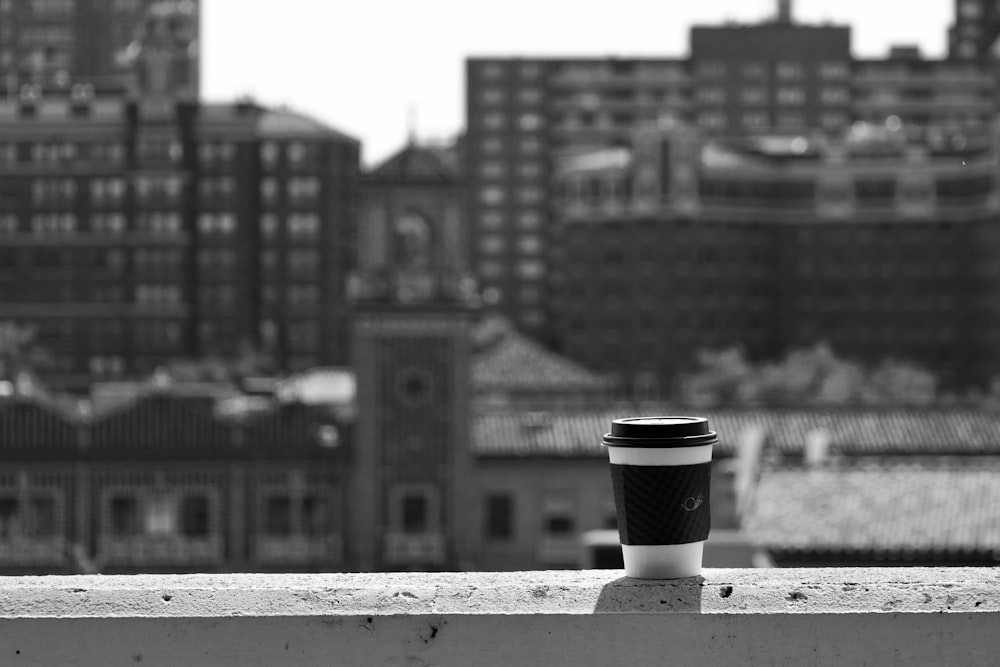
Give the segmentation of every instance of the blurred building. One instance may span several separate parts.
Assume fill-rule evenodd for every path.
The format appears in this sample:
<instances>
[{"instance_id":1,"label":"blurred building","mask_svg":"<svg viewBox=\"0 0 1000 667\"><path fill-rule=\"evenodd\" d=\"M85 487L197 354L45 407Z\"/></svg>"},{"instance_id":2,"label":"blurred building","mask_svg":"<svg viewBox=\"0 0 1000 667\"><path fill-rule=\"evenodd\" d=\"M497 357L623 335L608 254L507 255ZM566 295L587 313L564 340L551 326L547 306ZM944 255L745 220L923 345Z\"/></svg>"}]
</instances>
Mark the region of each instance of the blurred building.
<instances>
[{"instance_id":1,"label":"blurred building","mask_svg":"<svg viewBox=\"0 0 1000 667\"><path fill-rule=\"evenodd\" d=\"M827 341L840 356L871 364L887 358L916 362L934 372L945 389L984 386L1000 371L1000 313L995 296L1000 285L995 258L1000 248L997 233L996 152L992 149L918 143L883 127L859 128L844 139L779 135L736 139L710 138L680 122L664 121L636 133L634 148L603 149L558 161L550 275L553 322L563 352L594 370L619 373L639 397L670 389L678 373L691 369L698 350L741 345L752 359L776 359L789 349Z\"/></svg>"},{"instance_id":2,"label":"blurred building","mask_svg":"<svg viewBox=\"0 0 1000 667\"><path fill-rule=\"evenodd\" d=\"M465 167L469 178L468 210L474 267L488 301L497 303L522 329L552 344L557 330L546 286L554 255L563 252L552 233L555 168L561 156L598 147L609 148L631 145L631 133L639 125L669 114L708 136L726 138L767 134L842 136L858 121L887 126L911 138L944 148L983 148L990 145L991 121L996 111L996 83L991 63L978 56L927 60L914 47L894 47L885 59L857 59L851 55L850 26L806 25L794 21L791 2L781 0L774 18L755 25L694 26L690 32L690 55L676 58L587 58L475 57L467 60ZM976 53L983 55L997 32L985 18L993 13L992 3L959 0L955 35L993 30Z\"/></svg>"},{"instance_id":3,"label":"blurred building","mask_svg":"<svg viewBox=\"0 0 1000 667\"><path fill-rule=\"evenodd\" d=\"M291 378L275 395L250 397L226 387L175 382L161 375L114 403L93 401L69 410L37 393L0 393L0 449L6 462L0 474L0 570L3 574L270 571L464 570L523 570L589 566L620 567L612 489L600 436L621 415L685 411L681 407L650 404L520 411L486 406L452 429L467 432L466 439L445 438L419 446L414 439L431 433L387 391L376 397L360 376L358 390L328 392L319 402L296 386L318 378ZM1000 546L996 511L1000 486L1000 431L995 413L978 409L701 410L721 437L714 454L711 504L713 527L706 550L706 566L913 565L996 565ZM373 449L369 409L389 419ZM351 385L343 370L324 372L339 387ZM426 422L433 423L440 397L431 397ZM460 464L461 475L441 476ZM388 403L365 407L368 398Z\"/></svg>"},{"instance_id":4,"label":"blurred building","mask_svg":"<svg viewBox=\"0 0 1000 667\"><path fill-rule=\"evenodd\" d=\"M0 5L0 83L7 96L47 94L69 91L74 84L88 85L102 92L123 91L129 86L132 73L130 63L142 39L154 30L184 48L194 63L190 76L193 89L198 91L198 43L200 35L200 0L4 0ZM155 17L169 17L169 23L156 22Z\"/></svg>"},{"instance_id":5,"label":"blurred building","mask_svg":"<svg viewBox=\"0 0 1000 667\"><path fill-rule=\"evenodd\" d=\"M1000 33L1000 13L995 3L988 0L955 0L955 21L949 29L948 34L949 58L971 61L984 61L993 56L997 38Z\"/></svg>"},{"instance_id":6,"label":"blurred building","mask_svg":"<svg viewBox=\"0 0 1000 667\"><path fill-rule=\"evenodd\" d=\"M163 36L174 18L153 13L147 22L148 36L133 51L132 71L137 88L129 95L101 95L90 85L74 84L69 93L26 95L0 102L0 301L4 319L39 325L39 344L54 355L55 368L47 369L47 379L56 385L84 387L94 377L145 374L170 358L236 354L244 346L264 351L285 371L346 362L347 340L344 293L353 254L352 232L359 161L359 142L289 109L266 109L249 102L204 105L198 101L189 49Z\"/></svg>"}]
</instances>

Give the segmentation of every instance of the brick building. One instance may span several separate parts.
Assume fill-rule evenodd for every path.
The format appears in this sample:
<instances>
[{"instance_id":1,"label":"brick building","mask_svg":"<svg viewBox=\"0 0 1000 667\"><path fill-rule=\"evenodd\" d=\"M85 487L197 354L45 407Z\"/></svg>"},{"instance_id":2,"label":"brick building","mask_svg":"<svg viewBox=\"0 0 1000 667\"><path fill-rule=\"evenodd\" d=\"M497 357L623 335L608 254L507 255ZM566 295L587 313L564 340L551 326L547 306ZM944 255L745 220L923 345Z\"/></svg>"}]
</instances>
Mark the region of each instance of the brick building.
<instances>
[{"instance_id":1,"label":"brick building","mask_svg":"<svg viewBox=\"0 0 1000 667\"><path fill-rule=\"evenodd\" d=\"M145 34L163 24L149 21L150 16L172 16L171 40L185 49L195 65L190 73L193 89L198 90L198 43L200 35L200 0L4 0L0 6L0 89L7 95L35 95L59 91L67 92L75 85L85 85L104 92L123 91L131 85L132 73L130 62L137 54L137 49Z\"/></svg>"},{"instance_id":2,"label":"brick building","mask_svg":"<svg viewBox=\"0 0 1000 667\"><path fill-rule=\"evenodd\" d=\"M737 140L709 139L683 124L666 122L637 133L633 149L606 149L561 161L557 179L560 201L551 232L557 243L551 255L550 284L554 325L563 353L598 371L618 373L636 392L670 391L679 372L691 369L697 350L742 345L753 359L776 359L792 348L828 342L840 356L872 364L887 358L916 362L935 372L944 387L959 390L986 385L1000 370L995 295L1000 284L994 258L997 252L996 155L992 149L941 147L914 142L884 129L858 131L842 141L776 136Z\"/></svg>"},{"instance_id":3,"label":"brick building","mask_svg":"<svg viewBox=\"0 0 1000 667\"><path fill-rule=\"evenodd\" d=\"M630 146L632 133L638 125L669 115L710 136L733 137L781 133L842 136L858 121L888 126L914 139L935 144L937 150L991 146L991 123L996 110L996 83L990 63L980 57L925 58L912 47L896 47L883 59L860 59L851 55L850 26L800 24L793 20L790 2L779 2L776 17L756 25L693 26L688 56L669 58L584 58L474 57L467 60L465 167L469 178L468 213L473 265L490 301L496 302L521 329L553 344L558 329L545 286L553 255L562 252L554 236L553 199L557 164L562 156L599 147ZM992 3L958 0L955 35L993 30L976 49L982 55L997 31L980 18L993 13Z\"/></svg>"},{"instance_id":4,"label":"brick building","mask_svg":"<svg viewBox=\"0 0 1000 667\"><path fill-rule=\"evenodd\" d=\"M685 411L677 406L621 404L613 408L555 408L528 413L495 406L475 411L463 426L469 439L450 442L442 457L464 459L464 474L449 479L450 492L439 494L432 467L398 468L399 458L416 454L390 437L372 453L364 432L366 390L319 404L293 392L251 398L224 388L170 382L162 376L115 406L68 410L38 395L0 393L0 448L6 461L0 473L0 570L3 574L268 571L465 570L529 570L614 564L617 535L607 456L598 442L612 420L623 415ZM712 531L706 551L706 566L786 565L994 565L1000 545L996 524L1000 432L993 412L972 408L943 409L701 410L722 438L713 455ZM370 467L373 453L390 469L379 474Z\"/></svg>"},{"instance_id":5,"label":"brick building","mask_svg":"<svg viewBox=\"0 0 1000 667\"><path fill-rule=\"evenodd\" d=\"M284 370L347 362L347 333L343 294L353 257L352 233L359 162L359 142L290 109L265 109L250 102L200 104L188 51L155 27L172 19L152 13L147 24L150 35L137 50L132 72L139 88L134 95L102 95L89 86L76 83L68 94L29 95L0 102L0 301L4 318L39 326L39 344L54 354L54 368L42 369L55 385L83 387L94 377L144 374L171 358L234 354L247 345L267 351Z\"/></svg>"}]
</instances>

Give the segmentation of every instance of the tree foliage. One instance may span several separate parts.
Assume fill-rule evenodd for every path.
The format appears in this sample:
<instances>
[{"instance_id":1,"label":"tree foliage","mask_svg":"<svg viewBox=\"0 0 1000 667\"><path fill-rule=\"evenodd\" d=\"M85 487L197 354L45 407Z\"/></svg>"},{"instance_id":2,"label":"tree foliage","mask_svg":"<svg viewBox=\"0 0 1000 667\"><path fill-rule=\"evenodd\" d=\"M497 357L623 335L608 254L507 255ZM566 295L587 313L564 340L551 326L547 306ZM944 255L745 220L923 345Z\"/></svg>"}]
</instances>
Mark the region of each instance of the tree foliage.
<instances>
[{"instance_id":1,"label":"tree foliage","mask_svg":"<svg viewBox=\"0 0 1000 667\"><path fill-rule=\"evenodd\" d=\"M53 360L51 354L38 340L38 327L33 325L24 325L8 320L2 320L0 324L0 379L15 379L19 374L26 373L32 374L50 368Z\"/></svg>"},{"instance_id":2,"label":"tree foliage","mask_svg":"<svg viewBox=\"0 0 1000 667\"><path fill-rule=\"evenodd\" d=\"M740 348L700 351L697 357L698 369L684 378L682 385L683 398L691 402L713 404L751 403L773 405L803 404L926 404L936 399L936 380L932 374L917 365L895 360L885 360L873 368L837 357L827 344L819 344L809 348L793 349L782 360L757 364L749 362Z\"/></svg>"}]
</instances>

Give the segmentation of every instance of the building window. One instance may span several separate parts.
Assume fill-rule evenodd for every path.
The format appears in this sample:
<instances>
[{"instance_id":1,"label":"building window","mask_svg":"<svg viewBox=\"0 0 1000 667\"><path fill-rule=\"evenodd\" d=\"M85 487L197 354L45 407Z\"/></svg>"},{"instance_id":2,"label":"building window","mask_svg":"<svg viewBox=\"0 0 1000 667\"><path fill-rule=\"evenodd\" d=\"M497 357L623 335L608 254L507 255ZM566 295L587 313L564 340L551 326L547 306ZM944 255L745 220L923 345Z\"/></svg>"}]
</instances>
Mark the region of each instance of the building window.
<instances>
[{"instance_id":1,"label":"building window","mask_svg":"<svg viewBox=\"0 0 1000 667\"><path fill-rule=\"evenodd\" d=\"M777 117L777 125L781 127L790 128L804 127L805 121L803 114L794 112L780 112Z\"/></svg>"},{"instance_id":2,"label":"building window","mask_svg":"<svg viewBox=\"0 0 1000 667\"><path fill-rule=\"evenodd\" d=\"M848 89L843 87L825 87L820 91L821 101L825 104L846 104L849 102L850 96Z\"/></svg>"},{"instance_id":3,"label":"building window","mask_svg":"<svg viewBox=\"0 0 1000 667\"><path fill-rule=\"evenodd\" d=\"M269 141L262 144L260 148L260 155L262 164L266 170L272 170L276 168L278 164L280 156L280 149L277 142Z\"/></svg>"},{"instance_id":4,"label":"building window","mask_svg":"<svg viewBox=\"0 0 1000 667\"><path fill-rule=\"evenodd\" d=\"M293 178L289 179L286 185L289 198L293 203L299 204L313 201L318 197L320 190L320 184L319 179L310 177L308 178Z\"/></svg>"},{"instance_id":5,"label":"building window","mask_svg":"<svg viewBox=\"0 0 1000 667\"><path fill-rule=\"evenodd\" d=\"M784 61L778 62L775 69L776 77L780 80L788 81L801 79L804 75L804 68L801 63Z\"/></svg>"},{"instance_id":6,"label":"building window","mask_svg":"<svg viewBox=\"0 0 1000 667\"><path fill-rule=\"evenodd\" d=\"M439 528L438 509L438 501L435 489L429 485L411 484L403 484L390 489L389 518L391 532L401 532L405 534L416 535L437 532Z\"/></svg>"},{"instance_id":7,"label":"building window","mask_svg":"<svg viewBox=\"0 0 1000 667\"><path fill-rule=\"evenodd\" d=\"M796 106L804 104L806 97L805 90L801 88L785 87L780 87L777 91L776 97L779 104L789 106Z\"/></svg>"},{"instance_id":8,"label":"building window","mask_svg":"<svg viewBox=\"0 0 1000 667\"><path fill-rule=\"evenodd\" d=\"M505 275L504 266L501 262L494 260L484 260L479 263L479 272L481 276L487 279L497 279Z\"/></svg>"},{"instance_id":9,"label":"building window","mask_svg":"<svg viewBox=\"0 0 1000 667\"><path fill-rule=\"evenodd\" d=\"M0 539L10 540L14 538L43 538L56 536L61 529L61 512L53 496L33 493L26 493L15 496L0 496Z\"/></svg>"},{"instance_id":10,"label":"building window","mask_svg":"<svg viewBox=\"0 0 1000 667\"><path fill-rule=\"evenodd\" d=\"M533 210L526 210L520 212L517 217L517 223L519 228L525 230L536 230L542 227L543 219L542 215L539 211Z\"/></svg>"},{"instance_id":11,"label":"building window","mask_svg":"<svg viewBox=\"0 0 1000 667\"><path fill-rule=\"evenodd\" d=\"M526 280L539 280L545 275L545 266L542 261L534 259L526 259L518 262L516 266L516 272L519 278Z\"/></svg>"},{"instance_id":12,"label":"building window","mask_svg":"<svg viewBox=\"0 0 1000 667\"><path fill-rule=\"evenodd\" d=\"M848 78L850 74L850 68L848 63L844 61L826 61L819 64L819 74L821 78L828 80L838 80Z\"/></svg>"},{"instance_id":13,"label":"building window","mask_svg":"<svg viewBox=\"0 0 1000 667\"><path fill-rule=\"evenodd\" d=\"M751 87L741 89L741 100L744 105L762 105L767 103L767 88Z\"/></svg>"},{"instance_id":14,"label":"building window","mask_svg":"<svg viewBox=\"0 0 1000 667\"><path fill-rule=\"evenodd\" d=\"M175 535L191 538L205 538L211 533L211 507L209 498L203 494L176 495L165 493L155 493L142 495L135 493L118 493L110 498L107 507L108 534L117 537L130 537L142 535Z\"/></svg>"},{"instance_id":15,"label":"building window","mask_svg":"<svg viewBox=\"0 0 1000 667\"><path fill-rule=\"evenodd\" d=\"M497 62L485 62L478 65L479 75L482 79L493 80L501 78L504 74L504 67L503 63Z\"/></svg>"},{"instance_id":16,"label":"building window","mask_svg":"<svg viewBox=\"0 0 1000 667\"><path fill-rule=\"evenodd\" d=\"M541 142L535 137L524 137L519 143L520 150L523 154L532 155L537 154L541 149Z\"/></svg>"},{"instance_id":17,"label":"building window","mask_svg":"<svg viewBox=\"0 0 1000 667\"><path fill-rule=\"evenodd\" d=\"M543 493L541 508L542 532L546 537L571 537L576 533L575 502L572 492L563 490L550 490Z\"/></svg>"},{"instance_id":18,"label":"building window","mask_svg":"<svg viewBox=\"0 0 1000 667\"><path fill-rule=\"evenodd\" d=\"M541 114L535 113L526 113L521 115L518 121L519 128L523 131L536 131L541 129L544 123L544 120Z\"/></svg>"},{"instance_id":19,"label":"building window","mask_svg":"<svg viewBox=\"0 0 1000 667\"><path fill-rule=\"evenodd\" d=\"M834 130L841 129L847 126L849 121L847 114L841 113L826 112L826 113L821 114L820 121L823 128L830 130Z\"/></svg>"},{"instance_id":20,"label":"building window","mask_svg":"<svg viewBox=\"0 0 1000 667\"><path fill-rule=\"evenodd\" d=\"M17 216L12 214L4 214L0 216L0 234L14 234L18 232L19 222Z\"/></svg>"},{"instance_id":21,"label":"building window","mask_svg":"<svg viewBox=\"0 0 1000 667\"><path fill-rule=\"evenodd\" d=\"M543 98L542 91L537 88L532 87L528 88L521 88L518 94L518 99L521 104L530 106L540 104Z\"/></svg>"},{"instance_id":22,"label":"building window","mask_svg":"<svg viewBox=\"0 0 1000 667\"><path fill-rule=\"evenodd\" d=\"M499 105L503 103L505 96L503 90L499 88L493 88L491 87L482 89L480 93L480 100L485 105Z\"/></svg>"},{"instance_id":23,"label":"building window","mask_svg":"<svg viewBox=\"0 0 1000 667\"><path fill-rule=\"evenodd\" d=\"M198 219L198 230L203 234L231 235L235 232L237 225L236 215L232 213L202 213Z\"/></svg>"},{"instance_id":24,"label":"building window","mask_svg":"<svg viewBox=\"0 0 1000 667\"><path fill-rule=\"evenodd\" d=\"M481 115L481 126L488 130L500 130L506 125L506 117L501 112L491 112Z\"/></svg>"},{"instance_id":25,"label":"building window","mask_svg":"<svg viewBox=\"0 0 1000 667\"><path fill-rule=\"evenodd\" d=\"M93 204L98 205L119 206L123 199L125 191L125 184L123 179L119 178L97 178L90 181L90 197Z\"/></svg>"},{"instance_id":26,"label":"building window","mask_svg":"<svg viewBox=\"0 0 1000 667\"><path fill-rule=\"evenodd\" d=\"M501 255L506 248L506 244L503 236L494 234L485 235L480 239L479 246L481 253L485 255Z\"/></svg>"},{"instance_id":27,"label":"building window","mask_svg":"<svg viewBox=\"0 0 1000 667\"><path fill-rule=\"evenodd\" d=\"M90 228L92 232L99 233L120 234L124 232L125 228L125 215L118 213L112 213L110 214L95 214L90 216Z\"/></svg>"},{"instance_id":28,"label":"building window","mask_svg":"<svg viewBox=\"0 0 1000 667\"><path fill-rule=\"evenodd\" d=\"M482 152L488 155L495 155L501 153L503 149L503 143L499 138L493 137L484 138L481 144Z\"/></svg>"},{"instance_id":29,"label":"building window","mask_svg":"<svg viewBox=\"0 0 1000 667\"><path fill-rule=\"evenodd\" d=\"M278 216L274 214L263 214L260 219L260 224L261 232L264 237L269 239L274 237L278 234L279 221Z\"/></svg>"},{"instance_id":30,"label":"building window","mask_svg":"<svg viewBox=\"0 0 1000 667\"><path fill-rule=\"evenodd\" d=\"M290 166L294 167L301 166L306 162L310 155L310 151L308 146L301 142L291 142L287 147L286 152L288 160Z\"/></svg>"},{"instance_id":31,"label":"building window","mask_svg":"<svg viewBox=\"0 0 1000 667\"><path fill-rule=\"evenodd\" d=\"M491 161L486 161L481 164L480 169L480 175L485 179L497 179L501 178L505 175L506 169L505 165L501 162Z\"/></svg>"},{"instance_id":32,"label":"building window","mask_svg":"<svg viewBox=\"0 0 1000 667\"><path fill-rule=\"evenodd\" d=\"M541 177L543 174L543 167L538 161L526 161L518 164L517 169L518 176L525 179L535 179Z\"/></svg>"},{"instance_id":33,"label":"building window","mask_svg":"<svg viewBox=\"0 0 1000 667\"><path fill-rule=\"evenodd\" d=\"M209 200L218 199L228 199L232 197L236 190L236 184L235 179L228 177L223 177L219 178L203 178L201 184L201 196Z\"/></svg>"},{"instance_id":34,"label":"building window","mask_svg":"<svg viewBox=\"0 0 1000 667\"><path fill-rule=\"evenodd\" d=\"M725 113L714 111L707 111L698 114L698 125L708 129L717 129L724 128L727 123L727 117Z\"/></svg>"},{"instance_id":35,"label":"building window","mask_svg":"<svg viewBox=\"0 0 1000 667\"><path fill-rule=\"evenodd\" d=\"M72 214L39 214L32 216L31 224L33 233L40 236L60 234L71 234L75 232L77 227L77 223L76 216Z\"/></svg>"},{"instance_id":36,"label":"building window","mask_svg":"<svg viewBox=\"0 0 1000 667\"><path fill-rule=\"evenodd\" d=\"M727 71L726 63L719 61L706 61L698 63L696 70L697 76L705 78L721 78L725 76Z\"/></svg>"},{"instance_id":37,"label":"building window","mask_svg":"<svg viewBox=\"0 0 1000 667\"><path fill-rule=\"evenodd\" d=\"M502 228L505 220L503 214L499 211L489 210L481 213L479 217L479 226L485 230L496 230Z\"/></svg>"},{"instance_id":38,"label":"building window","mask_svg":"<svg viewBox=\"0 0 1000 667\"><path fill-rule=\"evenodd\" d=\"M544 198L544 192L542 188L531 186L525 186L527 187L522 187L517 190L517 196L519 203L529 205L538 204L542 202Z\"/></svg>"},{"instance_id":39,"label":"building window","mask_svg":"<svg viewBox=\"0 0 1000 667\"><path fill-rule=\"evenodd\" d=\"M485 535L486 539L499 541L512 539L514 535L514 505L513 498L507 493L491 493L485 497L485 512L486 516L484 521Z\"/></svg>"},{"instance_id":40,"label":"building window","mask_svg":"<svg viewBox=\"0 0 1000 667\"><path fill-rule=\"evenodd\" d=\"M304 213L302 214L293 214L288 217L288 231L291 236L295 238L306 239L313 239L318 238L320 227L319 215L312 213Z\"/></svg>"},{"instance_id":41,"label":"building window","mask_svg":"<svg viewBox=\"0 0 1000 667\"><path fill-rule=\"evenodd\" d=\"M541 76L542 68L539 63L525 62L527 63L521 63L518 71L522 79L529 80L536 79Z\"/></svg>"},{"instance_id":42,"label":"building window","mask_svg":"<svg viewBox=\"0 0 1000 667\"><path fill-rule=\"evenodd\" d=\"M741 70L742 76L746 79L758 80L767 78L767 68L766 63L757 61L752 61L750 62L746 62L741 65Z\"/></svg>"},{"instance_id":43,"label":"building window","mask_svg":"<svg viewBox=\"0 0 1000 667\"><path fill-rule=\"evenodd\" d=\"M726 99L726 93L724 89L717 87L708 87L706 88L702 88L697 91L697 101L703 104L716 105L723 104Z\"/></svg>"},{"instance_id":44,"label":"building window","mask_svg":"<svg viewBox=\"0 0 1000 667\"><path fill-rule=\"evenodd\" d=\"M492 185L481 188L480 193L480 200L483 204L490 205L498 205L503 203L506 198L505 190L499 186Z\"/></svg>"},{"instance_id":45,"label":"building window","mask_svg":"<svg viewBox=\"0 0 1000 667\"><path fill-rule=\"evenodd\" d=\"M536 255L541 253L543 246L543 244L540 236L536 234L525 234L518 239L518 248L521 254L528 255Z\"/></svg>"},{"instance_id":46,"label":"building window","mask_svg":"<svg viewBox=\"0 0 1000 667\"><path fill-rule=\"evenodd\" d=\"M151 212L149 213L140 213L136 219L136 231L159 235L168 235L180 233L182 224L180 215L176 213L164 212Z\"/></svg>"},{"instance_id":47,"label":"building window","mask_svg":"<svg viewBox=\"0 0 1000 667\"><path fill-rule=\"evenodd\" d=\"M210 165L217 164L225 164L231 162L235 156L236 152L235 144L228 142L210 141L201 144L198 148L199 157L202 163Z\"/></svg>"},{"instance_id":48,"label":"building window","mask_svg":"<svg viewBox=\"0 0 1000 667\"><path fill-rule=\"evenodd\" d=\"M299 285L293 285L288 288L287 294L289 302L294 305L314 305L318 303L320 299L320 292L318 286L311 284L303 284Z\"/></svg>"},{"instance_id":49,"label":"building window","mask_svg":"<svg viewBox=\"0 0 1000 667\"><path fill-rule=\"evenodd\" d=\"M748 129L762 129L767 127L768 123L768 114L761 112L744 113L742 117L743 126Z\"/></svg>"},{"instance_id":50,"label":"building window","mask_svg":"<svg viewBox=\"0 0 1000 667\"><path fill-rule=\"evenodd\" d=\"M276 537L286 537L296 535L315 537L327 535L334 529L334 515L331 497L317 492L308 492L298 494L292 493L271 495L265 499L263 510L263 533Z\"/></svg>"}]
</instances>

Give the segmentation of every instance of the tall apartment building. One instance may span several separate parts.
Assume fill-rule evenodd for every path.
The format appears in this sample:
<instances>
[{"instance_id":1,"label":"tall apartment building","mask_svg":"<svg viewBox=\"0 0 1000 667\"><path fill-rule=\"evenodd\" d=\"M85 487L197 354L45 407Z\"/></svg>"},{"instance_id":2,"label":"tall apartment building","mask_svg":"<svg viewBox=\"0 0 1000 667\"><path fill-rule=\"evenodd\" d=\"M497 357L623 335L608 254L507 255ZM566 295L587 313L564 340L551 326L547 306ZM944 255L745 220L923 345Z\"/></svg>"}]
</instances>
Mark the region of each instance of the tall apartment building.
<instances>
[{"instance_id":1,"label":"tall apartment building","mask_svg":"<svg viewBox=\"0 0 1000 667\"><path fill-rule=\"evenodd\" d=\"M265 109L250 103L201 105L197 100L191 53L171 35L183 30L183 13L151 13L148 34L136 51L133 75L139 87L137 96L95 94L86 84L74 84L69 95L22 96L0 103L0 304L4 319L39 325L39 344L53 354L55 366L45 375L59 385L82 386L95 376L120 376L147 372L168 359L213 354L233 356L246 344L271 352L279 367L291 370L318 364L346 364L347 328L343 295L353 255L351 239L359 161L358 142L289 109Z\"/></svg>"},{"instance_id":2,"label":"tall apartment building","mask_svg":"<svg viewBox=\"0 0 1000 667\"><path fill-rule=\"evenodd\" d=\"M172 37L188 51L188 56L195 62L193 88L198 89L198 44L200 29L200 0L1 0L0 7L0 85L7 95L16 95L23 91L36 95L38 86L44 90L67 90L74 84L88 84L100 90L122 90L127 86L130 72L129 63L136 55L136 49L145 32L161 28L161 24L149 18L156 15L183 15L182 30L174 31Z\"/></svg>"},{"instance_id":3,"label":"tall apartment building","mask_svg":"<svg viewBox=\"0 0 1000 667\"><path fill-rule=\"evenodd\" d=\"M566 251L553 244L552 194L555 161L562 155L599 146L627 146L636 125L668 114L713 137L764 134L841 135L858 120L903 131L916 140L975 147L989 146L996 84L990 67L980 60L926 59L912 48L895 48L886 59L857 59L852 56L849 26L804 25L793 22L790 2L780 2L776 18L756 25L696 26L691 31L688 58L470 58L467 62L467 129L465 155L469 184L468 216L474 267L489 297L525 330L552 341L551 305L544 286L553 259ZM965 2L959 1L959 23L970 15Z\"/></svg>"},{"instance_id":4,"label":"tall apartment building","mask_svg":"<svg viewBox=\"0 0 1000 667\"><path fill-rule=\"evenodd\" d=\"M997 38L1000 33L1000 8L990 0L955 0L955 21L948 31L949 58L963 60L983 60L992 54Z\"/></svg>"}]
</instances>

